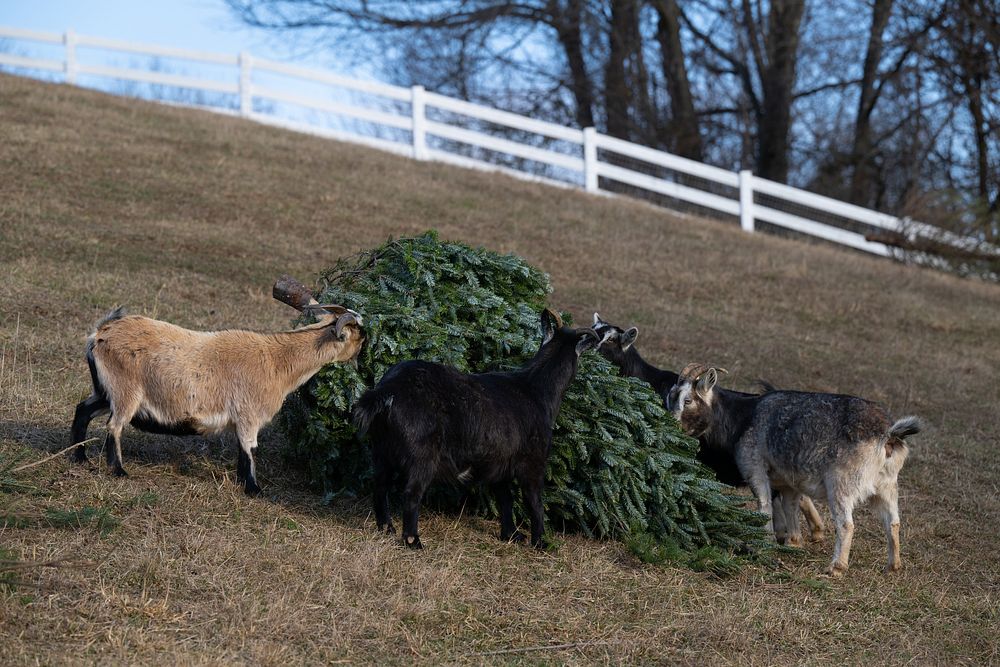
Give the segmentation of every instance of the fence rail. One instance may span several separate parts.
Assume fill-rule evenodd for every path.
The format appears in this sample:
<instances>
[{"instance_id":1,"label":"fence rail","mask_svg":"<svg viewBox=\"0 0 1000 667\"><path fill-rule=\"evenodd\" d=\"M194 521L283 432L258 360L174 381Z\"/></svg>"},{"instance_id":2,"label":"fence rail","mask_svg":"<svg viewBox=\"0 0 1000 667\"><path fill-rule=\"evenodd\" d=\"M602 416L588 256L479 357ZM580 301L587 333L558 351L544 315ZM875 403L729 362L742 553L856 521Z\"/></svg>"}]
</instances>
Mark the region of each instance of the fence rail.
<instances>
[{"instance_id":1,"label":"fence rail","mask_svg":"<svg viewBox=\"0 0 1000 667\"><path fill-rule=\"evenodd\" d=\"M467 167L499 171L514 176L597 193L616 193L623 185L650 196L683 202L737 218L745 231L753 232L758 221L877 255L892 255L892 247L868 240L858 229L888 230L908 237L927 236L963 249L983 248L979 241L757 177L748 171L736 173L598 133L593 127L580 130L428 92L418 85L410 88L353 79L326 71L258 58L246 52L233 55L179 49L80 35L71 30L59 34L0 27L0 39L62 46L60 60L0 51L0 66L17 71L61 72L66 83L79 84L80 76L206 92L225 96L224 100L189 99L186 103L240 116L266 124L365 145L422 160L436 160ZM81 51L123 53L149 58L178 60L223 69L223 79L163 71L163 67L110 65L81 57ZM335 115L337 126L289 117L280 110L285 107ZM322 86L320 95L294 89L296 83L312 87ZM839 226L829 221L834 217L847 221ZM259 79L284 77L266 84ZM989 246L986 251L1000 253L1000 248Z\"/></svg>"}]
</instances>

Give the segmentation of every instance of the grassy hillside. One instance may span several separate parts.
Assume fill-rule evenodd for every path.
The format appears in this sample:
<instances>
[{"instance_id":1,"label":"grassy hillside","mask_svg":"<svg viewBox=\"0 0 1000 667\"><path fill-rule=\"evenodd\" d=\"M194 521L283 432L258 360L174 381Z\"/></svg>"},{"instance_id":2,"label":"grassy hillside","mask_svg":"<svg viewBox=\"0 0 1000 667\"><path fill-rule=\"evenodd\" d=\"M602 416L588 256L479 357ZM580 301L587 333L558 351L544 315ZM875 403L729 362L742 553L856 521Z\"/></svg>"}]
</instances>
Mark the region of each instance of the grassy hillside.
<instances>
[{"instance_id":1,"label":"grassy hillside","mask_svg":"<svg viewBox=\"0 0 1000 667\"><path fill-rule=\"evenodd\" d=\"M0 469L0 560L63 561L19 576L37 588L0 589L0 664L121 663L480 662L849 663L997 662L999 559L995 547L999 523L1000 288L824 246L741 232L734 226L672 215L638 203L558 190L482 173L423 163L207 114L0 75L0 457L30 462L66 445L73 408L89 391L82 341L96 319L115 303L192 328L283 328L293 313L270 298L270 285L280 272L309 280L338 257L398 236L436 227L443 237L519 254L552 274L555 305L585 319L595 308L611 321L640 326L639 348L654 362L674 369L696 359L730 368L729 386L746 389L760 376L779 386L860 394L886 403L896 414L917 413L929 422L900 478L904 572L885 577L882 534L870 509L859 510L851 570L846 580L829 583L815 578L829 559L831 540L785 556L779 569L750 568L732 579L640 564L622 546L567 535L553 554L497 543L492 521L428 513L423 523L426 549L415 555L375 532L367 500L325 506L280 464L278 433L262 437L263 498L247 499L234 487L234 442L156 437L125 430L126 480L58 458L15 475Z\"/></svg>"}]
</instances>

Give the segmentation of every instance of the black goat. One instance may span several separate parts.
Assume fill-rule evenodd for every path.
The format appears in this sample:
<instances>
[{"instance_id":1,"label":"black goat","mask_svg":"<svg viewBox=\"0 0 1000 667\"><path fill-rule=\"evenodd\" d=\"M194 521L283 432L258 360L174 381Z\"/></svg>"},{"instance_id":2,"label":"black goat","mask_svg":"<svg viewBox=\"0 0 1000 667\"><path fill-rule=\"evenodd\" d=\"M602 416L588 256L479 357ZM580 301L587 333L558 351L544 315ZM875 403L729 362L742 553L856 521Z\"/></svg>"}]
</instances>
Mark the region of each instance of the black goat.
<instances>
[{"instance_id":1,"label":"black goat","mask_svg":"<svg viewBox=\"0 0 1000 667\"><path fill-rule=\"evenodd\" d=\"M883 523L888 547L888 572L901 568L899 549L898 474L909 452L903 439L922 430L917 417L906 417L893 422L883 406L849 395L772 390L760 396L736 397L716 391L717 369L694 363L684 369L668 395L668 407L689 435L711 439L713 444L730 452L753 490L764 513L776 519L783 512L790 532L798 531L798 512L794 510L803 494L826 494L836 529L835 555L826 573L838 577L847 570L854 529L853 510L858 503L871 499ZM772 507L772 489L780 491L781 503Z\"/></svg>"},{"instance_id":2,"label":"black goat","mask_svg":"<svg viewBox=\"0 0 1000 667\"><path fill-rule=\"evenodd\" d=\"M666 394L675 383L678 377L677 373L667 370L660 369L645 361L633 345L639 334L637 327L631 327L625 330L601 319L595 311L592 328L602 337L603 341L599 350L600 354L617 366L623 376L638 378L648 383L665 400Z\"/></svg>"},{"instance_id":3,"label":"black goat","mask_svg":"<svg viewBox=\"0 0 1000 667\"><path fill-rule=\"evenodd\" d=\"M565 393L576 372L580 353L599 347L601 339L594 330L563 327L560 316L546 308L541 317L544 339L535 357L515 371L466 374L441 364L415 360L402 362L389 369L377 385L362 396L354 409L354 422L361 437L371 437L374 478L374 508L378 529L395 533L389 514L387 490L397 473L403 477L403 538L407 547L422 548L418 532L418 509L426 489L435 480L484 483L492 486L501 514L501 540L523 541L524 537L514 526L511 481L517 479L531 514L531 545L544 549L542 492L554 421Z\"/></svg>"},{"instance_id":4,"label":"black goat","mask_svg":"<svg viewBox=\"0 0 1000 667\"><path fill-rule=\"evenodd\" d=\"M639 333L635 326L625 330L601 319L595 311L592 328L602 337L602 343L599 349L601 355L617 366L623 376L639 378L652 386L666 406L669 392L680 376L672 371L657 368L643 359L634 345ZM708 437L699 437L699 449L695 458L713 471L720 482L735 487L748 486L731 452L720 446ZM824 524L812 500L807 496L803 496L800 502L800 508L805 515L810 526L811 537L815 541L822 540ZM787 533L785 529L784 514L779 511L776 515L775 535L778 541L796 546L801 545L801 535L796 532ZM751 394L718 388L717 392L732 398L756 396ZM763 383L766 392L774 389L769 385ZM776 493L774 501L780 503Z\"/></svg>"}]
</instances>

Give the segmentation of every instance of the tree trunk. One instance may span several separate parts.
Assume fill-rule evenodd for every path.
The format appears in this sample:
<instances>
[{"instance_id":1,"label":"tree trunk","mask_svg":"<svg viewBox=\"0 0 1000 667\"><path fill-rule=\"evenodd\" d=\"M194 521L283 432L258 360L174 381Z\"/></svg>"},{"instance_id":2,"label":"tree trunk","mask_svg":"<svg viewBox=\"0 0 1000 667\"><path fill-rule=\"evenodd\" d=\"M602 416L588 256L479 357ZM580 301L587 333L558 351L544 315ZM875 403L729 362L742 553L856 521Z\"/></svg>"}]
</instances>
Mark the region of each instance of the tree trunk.
<instances>
[{"instance_id":1,"label":"tree trunk","mask_svg":"<svg viewBox=\"0 0 1000 667\"><path fill-rule=\"evenodd\" d=\"M676 0L660 0L654 4L658 19L656 36L660 46L663 73L670 99L671 122L666 142L672 151L682 156L701 161L703 157L701 139L698 120L695 110L680 35L679 9Z\"/></svg>"},{"instance_id":2,"label":"tree trunk","mask_svg":"<svg viewBox=\"0 0 1000 667\"><path fill-rule=\"evenodd\" d=\"M765 41L766 63L761 73L762 109L758 131L758 150L757 169L759 176L784 183L787 179L790 127L800 26L804 11L804 0L773 0L769 11Z\"/></svg>"},{"instance_id":3,"label":"tree trunk","mask_svg":"<svg viewBox=\"0 0 1000 667\"><path fill-rule=\"evenodd\" d=\"M583 13L582 0L569 0L566 9L557 19L555 27L558 37L566 58L570 76L570 87L575 100L576 108L575 117L580 128L594 127L593 108L594 104L592 83L587 73L583 50Z\"/></svg>"},{"instance_id":4,"label":"tree trunk","mask_svg":"<svg viewBox=\"0 0 1000 667\"><path fill-rule=\"evenodd\" d=\"M629 87L628 62L633 55L638 45L632 39L637 30L635 26L638 18L637 0L612 0L609 36L609 51L605 71L605 88L604 92L608 134L623 139L631 139L634 126L630 118L630 110L634 92Z\"/></svg>"},{"instance_id":5,"label":"tree trunk","mask_svg":"<svg viewBox=\"0 0 1000 667\"><path fill-rule=\"evenodd\" d=\"M290 276L286 274L279 277L275 282L272 289L272 297L298 310L302 310L308 305L318 303L308 288L298 281Z\"/></svg>"},{"instance_id":6,"label":"tree trunk","mask_svg":"<svg viewBox=\"0 0 1000 667\"><path fill-rule=\"evenodd\" d=\"M869 205L872 198L868 196L872 180L877 178L873 161L871 119L878 97L877 80L884 44L882 36L888 23L892 10L893 0L875 0L872 13L868 43L861 81L851 160L853 167L850 194L851 201L860 205Z\"/></svg>"},{"instance_id":7,"label":"tree trunk","mask_svg":"<svg viewBox=\"0 0 1000 667\"><path fill-rule=\"evenodd\" d=\"M977 160L977 177L978 195L987 205L990 201L989 180L990 173L988 155L987 130L982 101L982 79L976 76L965 79L965 86L969 110L973 120Z\"/></svg>"}]
</instances>

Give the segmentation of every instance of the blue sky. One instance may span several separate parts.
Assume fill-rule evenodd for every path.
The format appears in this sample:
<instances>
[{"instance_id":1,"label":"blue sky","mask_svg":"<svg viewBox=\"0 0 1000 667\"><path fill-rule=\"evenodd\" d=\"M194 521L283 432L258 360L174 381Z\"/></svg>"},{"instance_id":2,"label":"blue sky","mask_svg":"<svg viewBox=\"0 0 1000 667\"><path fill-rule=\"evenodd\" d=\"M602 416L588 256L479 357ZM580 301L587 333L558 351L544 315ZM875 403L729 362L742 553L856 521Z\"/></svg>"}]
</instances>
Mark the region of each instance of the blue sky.
<instances>
[{"instance_id":1,"label":"blue sky","mask_svg":"<svg viewBox=\"0 0 1000 667\"><path fill-rule=\"evenodd\" d=\"M294 50L262 32L249 29L231 17L224 3L218 0L0 0L0 26L61 33L70 28L81 34L182 48L234 54L244 49L258 56L310 65L324 66L343 71L329 54L311 52L304 49Z\"/></svg>"},{"instance_id":2,"label":"blue sky","mask_svg":"<svg viewBox=\"0 0 1000 667\"><path fill-rule=\"evenodd\" d=\"M245 50L257 57L323 69L361 80L382 80L377 68L363 59L352 62L350 51L316 48L306 36L274 35L247 27L232 16L222 0L0 0L0 27L61 34L70 29L83 36L129 41L134 43L233 55ZM77 50L78 62L90 65L143 69L159 67L161 72L210 80L234 82L239 75L235 67L206 64L182 59L145 57L90 47ZM76 84L118 94L204 106L235 108L237 96L138 84L91 74L78 75ZM257 97L253 105L257 111L291 121L367 135L374 131L369 125L347 117ZM352 101L352 94L343 89L255 70L253 84L320 100ZM0 39L0 51L22 57L63 60L63 46L19 39ZM6 71L61 82L64 75L36 69L6 67ZM361 106L383 109L385 100L362 101Z\"/></svg>"}]
</instances>

